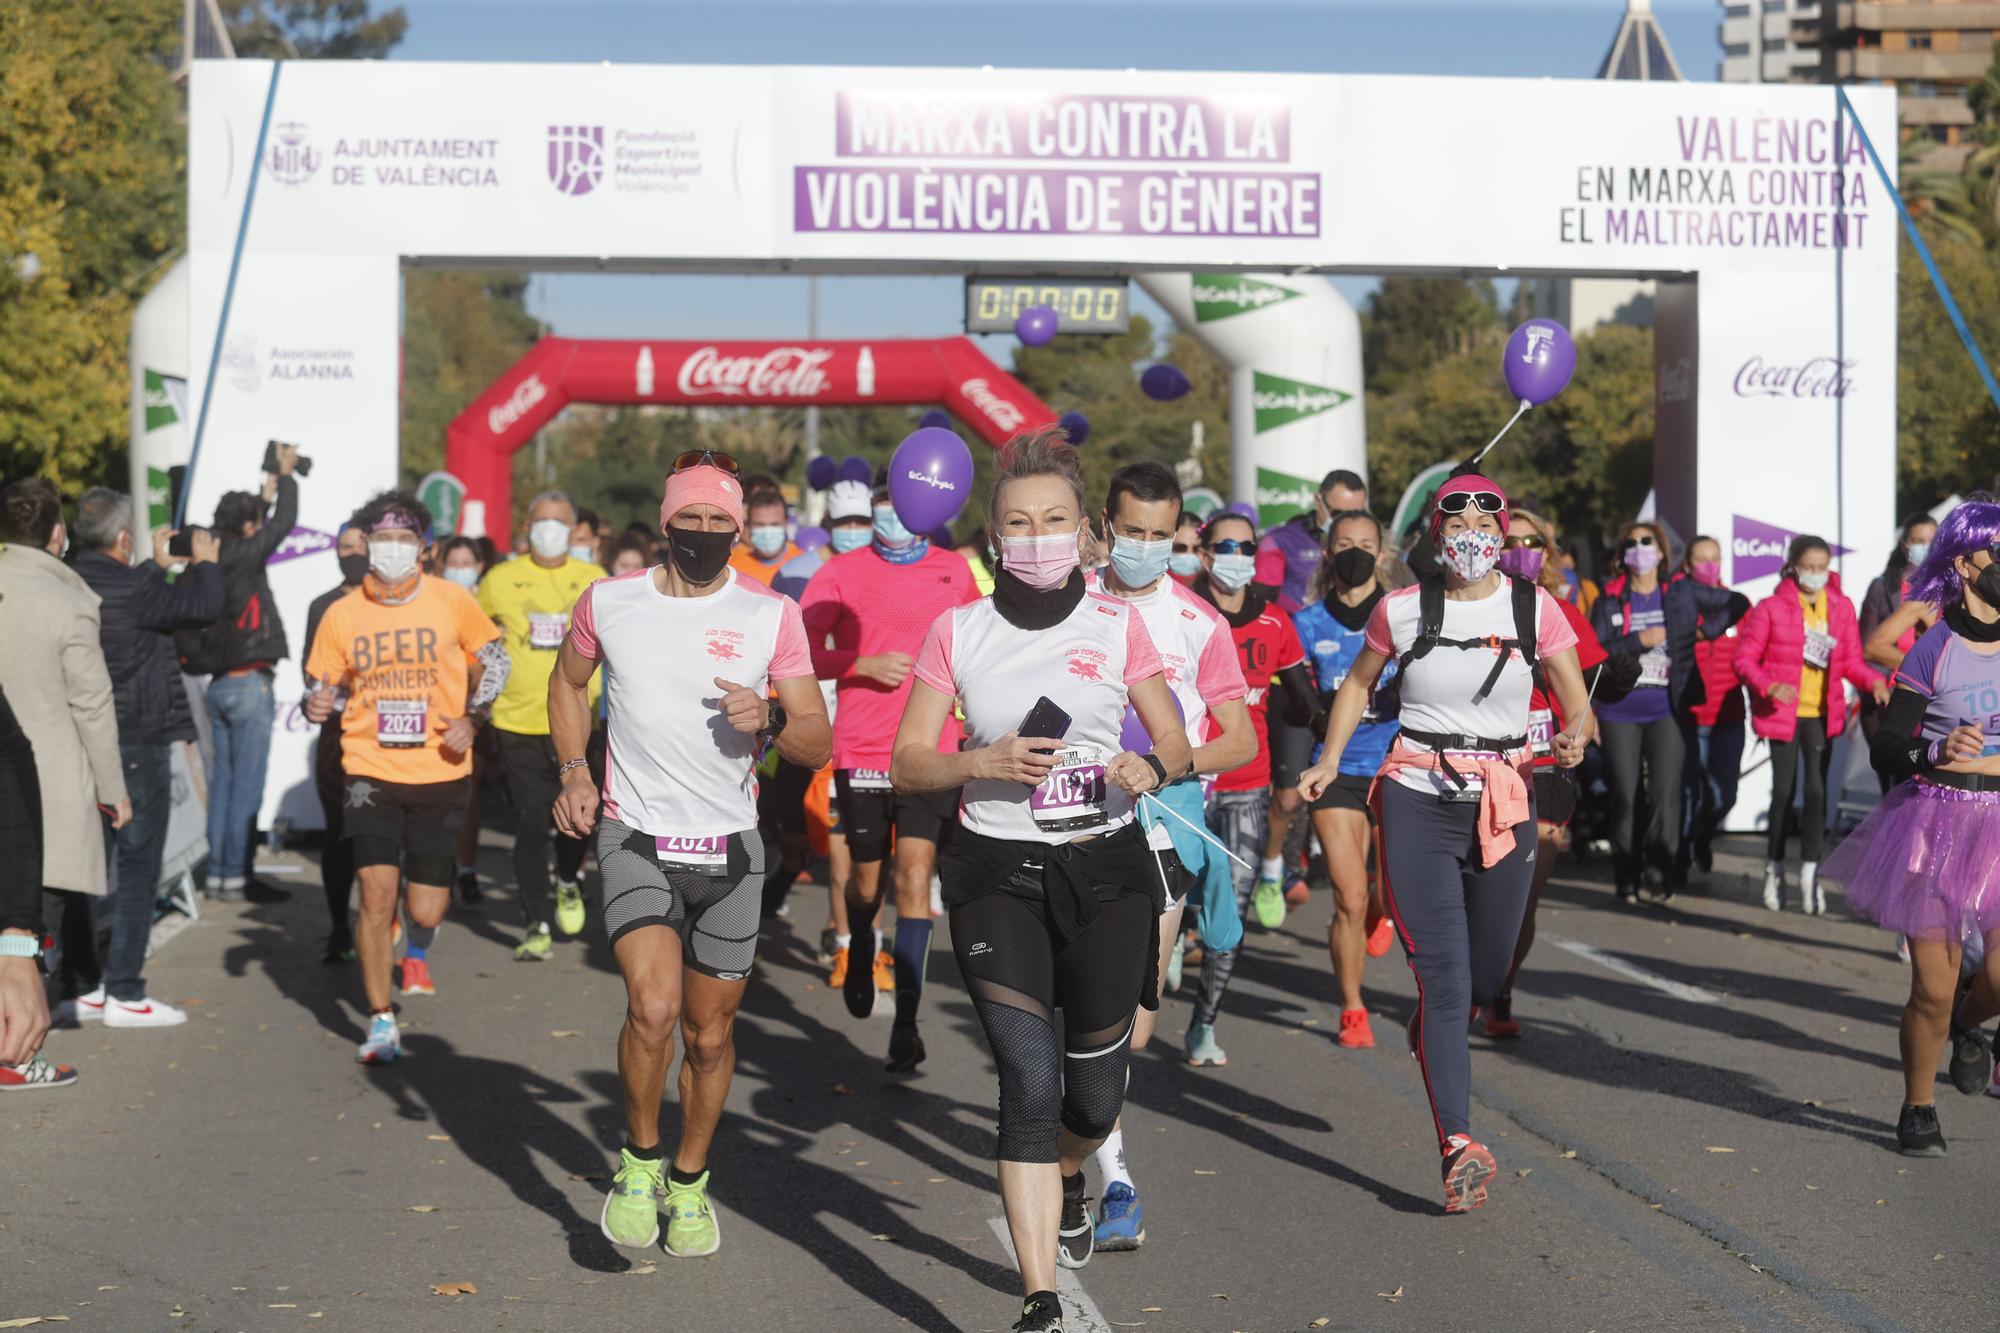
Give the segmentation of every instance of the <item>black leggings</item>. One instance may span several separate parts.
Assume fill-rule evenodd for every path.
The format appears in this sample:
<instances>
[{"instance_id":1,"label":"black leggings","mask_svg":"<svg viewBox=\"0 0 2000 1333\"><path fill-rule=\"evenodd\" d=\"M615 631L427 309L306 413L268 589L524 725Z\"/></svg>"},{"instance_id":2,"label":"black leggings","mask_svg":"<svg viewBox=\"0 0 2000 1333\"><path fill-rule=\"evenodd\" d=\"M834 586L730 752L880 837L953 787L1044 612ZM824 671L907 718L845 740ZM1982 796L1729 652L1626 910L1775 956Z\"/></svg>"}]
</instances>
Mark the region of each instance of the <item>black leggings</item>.
<instances>
[{"instance_id":1,"label":"black leggings","mask_svg":"<svg viewBox=\"0 0 2000 1333\"><path fill-rule=\"evenodd\" d=\"M334 936L351 937L350 910L355 873L352 850L345 833L345 777L342 766L342 717L338 712L321 725L314 761L314 784L322 806L325 823L321 862L322 886Z\"/></svg>"},{"instance_id":2,"label":"black leggings","mask_svg":"<svg viewBox=\"0 0 2000 1333\"><path fill-rule=\"evenodd\" d=\"M996 888L951 910L949 918L954 955L989 1041L999 1075L999 1160L1042 1164L1058 1161L1059 1124L1083 1140L1100 1140L1110 1132L1120 1113L1127 1083L1131 1027L1157 938L1155 907L1147 893L1130 893L1100 904L1097 919L1064 946L1051 925L1039 867L1023 867ZM1062 1010L1062 1033L1056 1031L1054 1010Z\"/></svg>"},{"instance_id":3,"label":"black leggings","mask_svg":"<svg viewBox=\"0 0 2000 1333\"><path fill-rule=\"evenodd\" d=\"M550 737L495 730L505 781L517 817L513 862L528 927L549 924L554 912L549 877L549 846L554 841L557 878L568 884L578 880L586 847L585 841L553 831L552 807L561 787L557 759Z\"/></svg>"},{"instance_id":4,"label":"black leggings","mask_svg":"<svg viewBox=\"0 0 2000 1333\"><path fill-rule=\"evenodd\" d=\"M1606 721L1600 725L1600 741L1605 756L1613 802L1612 836L1614 871L1619 887L1637 888L1645 866L1667 873L1677 869L1681 834L1681 790L1685 745L1678 721L1670 715L1646 724ZM1641 761L1646 769L1643 796L1641 792Z\"/></svg>"},{"instance_id":5,"label":"black leggings","mask_svg":"<svg viewBox=\"0 0 2000 1333\"><path fill-rule=\"evenodd\" d=\"M1800 824L1801 857L1804 862L1816 863L1822 859L1825 826L1830 752L1825 718L1799 718L1792 742L1771 742L1772 792L1766 853L1771 861L1783 861L1786 850L1786 829L1801 760L1805 776Z\"/></svg>"}]
</instances>

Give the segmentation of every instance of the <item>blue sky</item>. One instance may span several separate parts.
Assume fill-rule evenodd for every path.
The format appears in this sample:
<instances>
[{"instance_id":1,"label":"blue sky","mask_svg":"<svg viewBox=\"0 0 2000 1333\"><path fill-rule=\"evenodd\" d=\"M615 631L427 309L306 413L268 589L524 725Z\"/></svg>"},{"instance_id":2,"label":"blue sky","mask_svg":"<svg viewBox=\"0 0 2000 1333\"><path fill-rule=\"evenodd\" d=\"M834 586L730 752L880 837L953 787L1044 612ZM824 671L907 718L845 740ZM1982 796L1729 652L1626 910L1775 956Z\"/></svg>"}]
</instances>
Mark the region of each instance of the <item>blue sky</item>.
<instances>
[{"instance_id":1,"label":"blue sky","mask_svg":"<svg viewBox=\"0 0 2000 1333\"><path fill-rule=\"evenodd\" d=\"M1615 31L1626 0L1077 0L927 0L923 3L774 0L401 0L411 27L395 58L426 60L895 65L1268 70L1307 72L1587 77L1594 73ZM536 279L530 304L557 332L573 336L788 337L806 333L808 302L805 278L558 274ZM933 336L958 331L962 323L962 280L954 278L822 278L820 332L826 336ZM1719 56L1717 0L1652 0L1685 77L1712 81ZM1338 285L1358 304L1370 286L1364 279L1342 279ZM990 351L1008 360L1003 338Z\"/></svg>"}]
</instances>

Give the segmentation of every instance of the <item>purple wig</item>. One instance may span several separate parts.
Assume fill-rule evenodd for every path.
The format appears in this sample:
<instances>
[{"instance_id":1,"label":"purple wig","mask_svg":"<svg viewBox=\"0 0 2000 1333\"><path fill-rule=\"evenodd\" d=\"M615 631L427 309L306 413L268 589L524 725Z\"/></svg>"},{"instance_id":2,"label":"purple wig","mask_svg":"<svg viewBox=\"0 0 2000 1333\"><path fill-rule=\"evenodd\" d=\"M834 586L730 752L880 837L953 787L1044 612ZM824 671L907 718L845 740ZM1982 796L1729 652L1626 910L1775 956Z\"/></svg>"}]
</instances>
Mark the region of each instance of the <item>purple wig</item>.
<instances>
[{"instance_id":1,"label":"purple wig","mask_svg":"<svg viewBox=\"0 0 2000 1333\"><path fill-rule=\"evenodd\" d=\"M2000 539L2000 504L1987 497L1959 503L1941 522L1925 560L1913 571L1907 596L1909 600L1923 601L1941 609L1960 603L1963 593L1963 583L1954 566L1954 560L1991 547Z\"/></svg>"}]
</instances>

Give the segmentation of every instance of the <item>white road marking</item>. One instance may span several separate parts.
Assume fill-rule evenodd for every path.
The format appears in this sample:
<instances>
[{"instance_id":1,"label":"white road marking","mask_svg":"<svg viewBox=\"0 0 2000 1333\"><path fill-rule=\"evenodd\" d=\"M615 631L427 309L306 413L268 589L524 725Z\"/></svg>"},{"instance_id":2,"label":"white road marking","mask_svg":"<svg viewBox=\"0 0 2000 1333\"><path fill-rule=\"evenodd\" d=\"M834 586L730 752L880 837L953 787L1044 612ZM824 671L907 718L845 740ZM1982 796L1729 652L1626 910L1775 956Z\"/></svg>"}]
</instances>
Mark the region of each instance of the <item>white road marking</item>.
<instances>
[{"instance_id":1,"label":"white road marking","mask_svg":"<svg viewBox=\"0 0 2000 1333\"><path fill-rule=\"evenodd\" d=\"M1083 1289L1075 1271L1057 1266L1057 1290L1065 1305L1064 1327L1072 1333L1111 1333L1110 1325L1096 1305ZM1013 1248L1005 1216L990 1219L989 1224L1012 1262L1018 1267L1018 1259Z\"/></svg>"},{"instance_id":2,"label":"white road marking","mask_svg":"<svg viewBox=\"0 0 2000 1333\"><path fill-rule=\"evenodd\" d=\"M1557 947L1589 960L1610 971L1646 985L1676 998L1695 1003L1718 1004L1722 1002L1719 997L1700 988L1666 978L1588 944L1567 938L1545 934L1543 938Z\"/></svg>"}]
</instances>

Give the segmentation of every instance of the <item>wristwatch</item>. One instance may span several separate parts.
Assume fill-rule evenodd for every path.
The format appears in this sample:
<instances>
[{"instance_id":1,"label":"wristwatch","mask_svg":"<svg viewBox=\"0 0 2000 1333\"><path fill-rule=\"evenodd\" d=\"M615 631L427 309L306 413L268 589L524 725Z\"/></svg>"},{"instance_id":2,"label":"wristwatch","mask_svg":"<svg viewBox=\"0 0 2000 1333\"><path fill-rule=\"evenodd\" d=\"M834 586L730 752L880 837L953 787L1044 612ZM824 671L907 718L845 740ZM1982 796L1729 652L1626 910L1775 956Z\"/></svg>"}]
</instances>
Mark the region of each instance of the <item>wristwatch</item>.
<instances>
[{"instance_id":1,"label":"wristwatch","mask_svg":"<svg viewBox=\"0 0 2000 1333\"><path fill-rule=\"evenodd\" d=\"M0 934L0 957L21 957L34 959L39 970L46 976L48 969L43 941L40 937L31 934Z\"/></svg>"},{"instance_id":2,"label":"wristwatch","mask_svg":"<svg viewBox=\"0 0 2000 1333\"><path fill-rule=\"evenodd\" d=\"M766 724L757 734L761 739L773 739L782 733L788 722L788 715L782 704L775 700L768 701L768 712Z\"/></svg>"}]
</instances>

